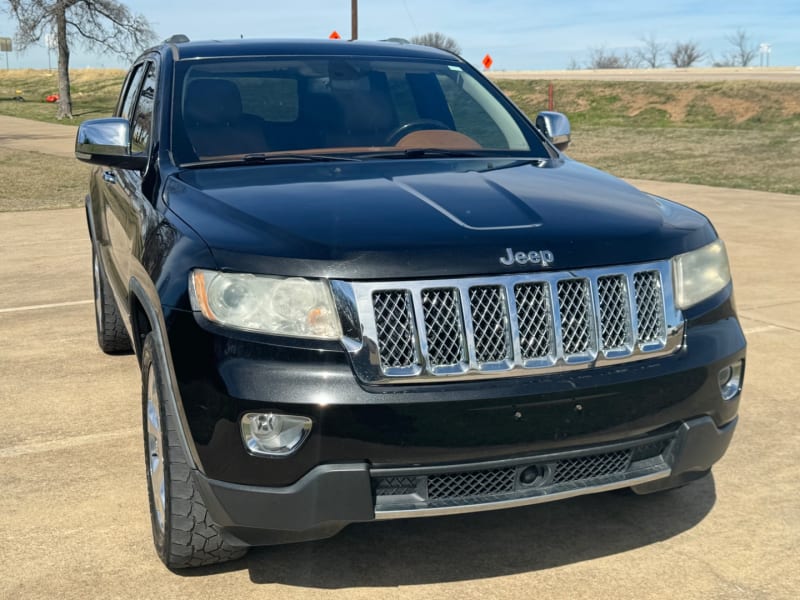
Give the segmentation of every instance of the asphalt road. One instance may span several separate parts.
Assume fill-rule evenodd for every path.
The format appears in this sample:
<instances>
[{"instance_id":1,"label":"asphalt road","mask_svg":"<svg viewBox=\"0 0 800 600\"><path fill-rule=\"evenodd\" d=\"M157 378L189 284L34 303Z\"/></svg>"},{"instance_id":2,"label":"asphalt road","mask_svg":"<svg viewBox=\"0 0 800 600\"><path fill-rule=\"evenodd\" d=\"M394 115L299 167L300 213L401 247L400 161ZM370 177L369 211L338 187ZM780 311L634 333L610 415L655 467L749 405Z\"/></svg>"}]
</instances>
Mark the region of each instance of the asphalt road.
<instances>
[{"instance_id":1,"label":"asphalt road","mask_svg":"<svg viewBox=\"0 0 800 600\"><path fill-rule=\"evenodd\" d=\"M102 355L95 342L90 269L90 251L81 209L0 214L0 468L0 598L176 598L180 597L493 598L796 598L800 585L800 443L795 356L800 350L800 267L797 258L800 197L665 183L638 182L644 189L679 199L709 214L728 243L740 312L749 343L748 367L739 427L729 451L710 476L681 490L650 497L632 497L612 493L505 511L463 516L354 525L328 541L254 550L243 560L217 568L172 573L161 566L150 539L140 421L139 380L135 358Z\"/></svg>"}]
</instances>

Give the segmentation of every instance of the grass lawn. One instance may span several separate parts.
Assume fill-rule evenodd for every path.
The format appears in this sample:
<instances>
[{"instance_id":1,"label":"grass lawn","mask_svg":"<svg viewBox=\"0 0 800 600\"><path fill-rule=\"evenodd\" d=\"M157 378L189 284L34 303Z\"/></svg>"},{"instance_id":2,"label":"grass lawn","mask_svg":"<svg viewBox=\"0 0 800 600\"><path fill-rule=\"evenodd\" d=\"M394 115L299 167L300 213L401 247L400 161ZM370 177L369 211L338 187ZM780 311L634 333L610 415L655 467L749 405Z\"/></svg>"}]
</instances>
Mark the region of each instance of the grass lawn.
<instances>
[{"instance_id":1,"label":"grass lawn","mask_svg":"<svg viewBox=\"0 0 800 600\"><path fill-rule=\"evenodd\" d=\"M88 184L91 167L74 159L44 154L36 152L14 151L0 148L0 211L33 210L82 206L88 188Z\"/></svg>"},{"instance_id":2,"label":"grass lawn","mask_svg":"<svg viewBox=\"0 0 800 600\"><path fill-rule=\"evenodd\" d=\"M47 95L58 93L58 83L55 71L25 69L0 72L0 114L44 121L76 125L87 119L110 116L114 110L125 72L120 70L104 69L82 69L70 71L74 118L60 121L56 120L56 104L44 102ZM21 96L25 101L13 100L17 96Z\"/></svg>"},{"instance_id":3,"label":"grass lawn","mask_svg":"<svg viewBox=\"0 0 800 600\"><path fill-rule=\"evenodd\" d=\"M637 128L606 126L576 126L573 131L573 141L567 152L572 158L610 172L620 177L700 184L713 186L759 190L800 195L800 130L784 130L778 129L758 131L731 129L673 128Z\"/></svg>"}]
</instances>

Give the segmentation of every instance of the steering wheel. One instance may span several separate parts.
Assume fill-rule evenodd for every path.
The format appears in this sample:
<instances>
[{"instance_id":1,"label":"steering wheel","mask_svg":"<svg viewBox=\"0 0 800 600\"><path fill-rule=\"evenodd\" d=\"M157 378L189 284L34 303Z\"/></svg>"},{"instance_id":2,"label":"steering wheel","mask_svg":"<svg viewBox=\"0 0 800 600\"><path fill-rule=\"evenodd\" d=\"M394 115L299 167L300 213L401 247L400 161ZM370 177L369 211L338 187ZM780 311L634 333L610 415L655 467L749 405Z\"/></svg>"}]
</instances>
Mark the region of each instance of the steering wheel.
<instances>
[{"instance_id":1,"label":"steering wheel","mask_svg":"<svg viewBox=\"0 0 800 600\"><path fill-rule=\"evenodd\" d=\"M418 119L404 124L396 128L387 135L385 145L390 146L394 146L405 136L415 131L426 130L450 130L450 128L440 121L433 119Z\"/></svg>"}]
</instances>

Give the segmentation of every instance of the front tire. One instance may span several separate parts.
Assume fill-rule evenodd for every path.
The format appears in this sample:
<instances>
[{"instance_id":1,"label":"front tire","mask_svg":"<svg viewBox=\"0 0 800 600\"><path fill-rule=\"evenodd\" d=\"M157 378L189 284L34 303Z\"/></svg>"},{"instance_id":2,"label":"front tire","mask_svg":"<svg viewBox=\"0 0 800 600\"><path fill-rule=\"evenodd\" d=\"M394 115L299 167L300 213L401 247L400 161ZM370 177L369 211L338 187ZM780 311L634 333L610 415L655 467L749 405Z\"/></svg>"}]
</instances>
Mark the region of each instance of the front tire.
<instances>
[{"instance_id":1,"label":"front tire","mask_svg":"<svg viewBox=\"0 0 800 600\"><path fill-rule=\"evenodd\" d=\"M146 337L142 352L142 397L144 440L149 502L154 543L159 557L168 568L175 569L215 564L240 558L246 554L246 548L232 546L223 539L218 526L213 521L194 482L178 431L179 421L165 393L165 381L158 362L155 338L152 333Z\"/></svg>"}]
</instances>

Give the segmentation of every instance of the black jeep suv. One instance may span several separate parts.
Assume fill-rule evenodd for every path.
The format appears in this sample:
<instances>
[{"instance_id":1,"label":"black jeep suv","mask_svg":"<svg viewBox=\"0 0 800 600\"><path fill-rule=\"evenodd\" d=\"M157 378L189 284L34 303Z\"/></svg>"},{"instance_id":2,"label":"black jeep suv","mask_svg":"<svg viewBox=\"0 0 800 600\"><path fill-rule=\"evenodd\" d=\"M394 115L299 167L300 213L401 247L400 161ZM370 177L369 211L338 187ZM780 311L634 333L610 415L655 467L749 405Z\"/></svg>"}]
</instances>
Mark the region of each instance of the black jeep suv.
<instances>
[{"instance_id":1,"label":"black jeep suv","mask_svg":"<svg viewBox=\"0 0 800 600\"><path fill-rule=\"evenodd\" d=\"M641 494L681 486L705 474L726 450L734 431L744 371L745 340L736 315L725 247L705 216L568 159L569 123L560 113L541 113L534 124L472 66L448 52L402 44L324 41L169 42L142 54L126 78L114 117L85 122L77 133L76 156L95 165L85 206L93 250L98 340L103 351L134 351L141 364L144 439L153 533L159 556L172 569L241 557L247 547L331 536L349 523L499 509L627 487Z\"/></svg>"}]
</instances>

